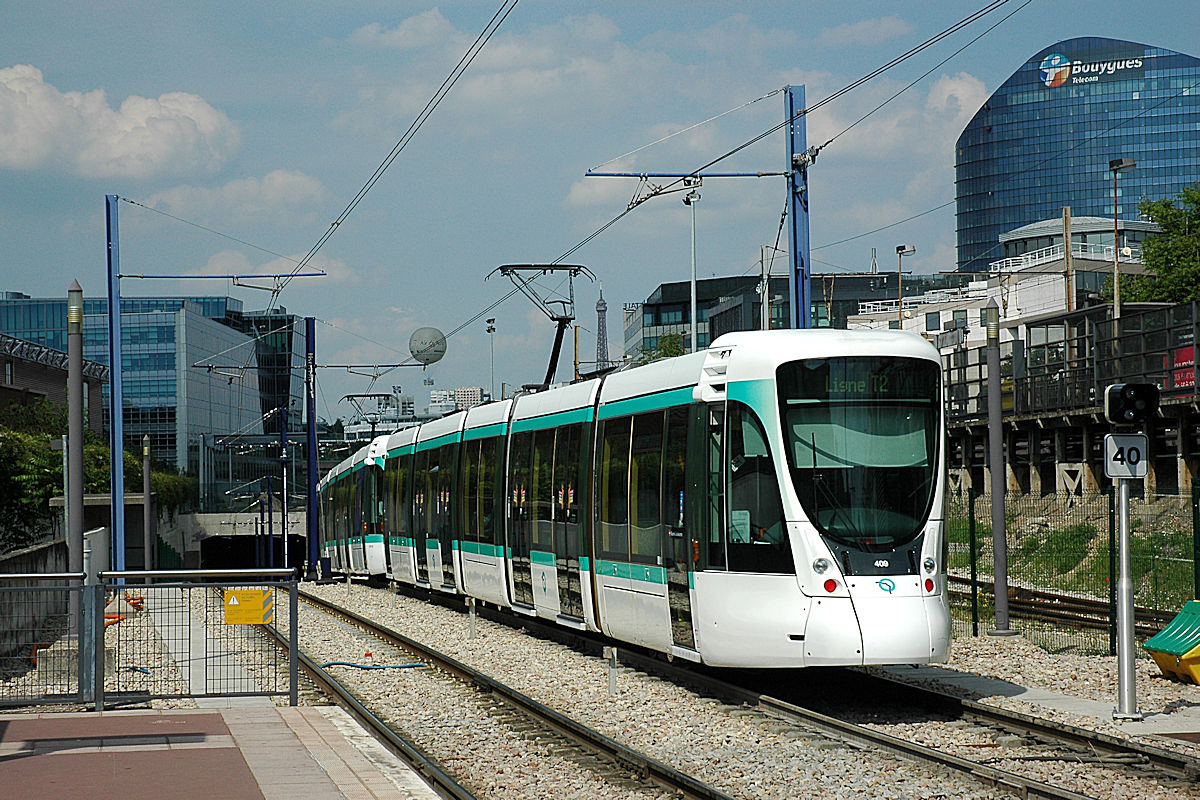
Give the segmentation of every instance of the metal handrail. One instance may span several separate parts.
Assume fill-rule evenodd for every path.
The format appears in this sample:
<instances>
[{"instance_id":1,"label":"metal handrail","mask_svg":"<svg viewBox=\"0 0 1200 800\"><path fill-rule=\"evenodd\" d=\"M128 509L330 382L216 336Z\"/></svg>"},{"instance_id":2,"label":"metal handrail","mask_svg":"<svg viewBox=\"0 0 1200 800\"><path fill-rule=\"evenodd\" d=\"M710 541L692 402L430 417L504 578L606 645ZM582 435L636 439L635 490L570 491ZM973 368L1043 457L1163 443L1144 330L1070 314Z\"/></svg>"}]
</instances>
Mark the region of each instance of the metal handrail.
<instances>
[{"instance_id":1,"label":"metal handrail","mask_svg":"<svg viewBox=\"0 0 1200 800\"><path fill-rule=\"evenodd\" d=\"M295 568L263 568L256 569L190 570L154 570L102 571L98 574L99 580L157 578L175 579L200 578L238 578L261 577L290 578L295 576Z\"/></svg>"},{"instance_id":2,"label":"metal handrail","mask_svg":"<svg viewBox=\"0 0 1200 800\"><path fill-rule=\"evenodd\" d=\"M80 580L84 580L87 574L83 572L56 572L54 573L0 573L0 581L15 580L61 581Z\"/></svg>"}]
</instances>

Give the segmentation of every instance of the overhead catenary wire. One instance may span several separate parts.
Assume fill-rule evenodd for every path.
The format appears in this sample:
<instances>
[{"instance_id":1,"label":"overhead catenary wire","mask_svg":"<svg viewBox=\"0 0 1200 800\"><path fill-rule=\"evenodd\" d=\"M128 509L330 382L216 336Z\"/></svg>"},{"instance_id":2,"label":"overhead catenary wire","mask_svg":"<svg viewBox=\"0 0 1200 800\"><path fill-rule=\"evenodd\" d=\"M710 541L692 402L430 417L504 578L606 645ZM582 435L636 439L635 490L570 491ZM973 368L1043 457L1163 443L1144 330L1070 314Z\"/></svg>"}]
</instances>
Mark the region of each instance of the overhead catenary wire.
<instances>
[{"instance_id":1,"label":"overhead catenary wire","mask_svg":"<svg viewBox=\"0 0 1200 800\"><path fill-rule=\"evenodd\" d=\"M485 26L404 133L339 215L327 228L297 265L296 271L307 265L377 183L411 141L515 8L519 0L504 0ZM281 289L287 286L286 280Z\"/></svg>"},{"instance_id":2,"label":"overhead catenary wire","mask_svg":"<svg viewBox=\"0 0 1200 800\"><path fill-rule=\"evenodd\" d=\"M748 148L804 116L830 103L867 82L881 75L1005 5L1013 0L994 0L877 68L855 80L814 104L802 109L792 116L707 162L688 174L692 177ZM625 209L557 258L553 263L559 263L573 254L621 220L635 208L652 198L669 192L689 178L678 178L672 182L653 189L650 193L635 198Z\"/></svg>"}]
</instances>

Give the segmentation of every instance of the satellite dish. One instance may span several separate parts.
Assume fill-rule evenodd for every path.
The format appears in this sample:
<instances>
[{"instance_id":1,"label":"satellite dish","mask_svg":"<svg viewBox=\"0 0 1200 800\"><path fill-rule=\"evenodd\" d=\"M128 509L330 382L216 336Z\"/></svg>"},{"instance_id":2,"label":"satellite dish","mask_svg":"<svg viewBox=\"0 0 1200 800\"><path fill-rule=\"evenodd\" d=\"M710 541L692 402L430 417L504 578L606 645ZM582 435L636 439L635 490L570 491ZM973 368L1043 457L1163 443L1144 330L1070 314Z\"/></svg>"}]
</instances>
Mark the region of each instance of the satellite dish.
<instances>
[{"instance_id":1,"label":"satellite dish","mask_svg":"<svg viewBox=\"0 0 1200 800\"><path fill-rule=\"evenodd\" d=\"M443 357L446 351L446 338L438 329L430 327L424 327L415 331L410 337L409 346L412 357L422 364L427 365L437 362Z\"/></svg>"}]
</instances>

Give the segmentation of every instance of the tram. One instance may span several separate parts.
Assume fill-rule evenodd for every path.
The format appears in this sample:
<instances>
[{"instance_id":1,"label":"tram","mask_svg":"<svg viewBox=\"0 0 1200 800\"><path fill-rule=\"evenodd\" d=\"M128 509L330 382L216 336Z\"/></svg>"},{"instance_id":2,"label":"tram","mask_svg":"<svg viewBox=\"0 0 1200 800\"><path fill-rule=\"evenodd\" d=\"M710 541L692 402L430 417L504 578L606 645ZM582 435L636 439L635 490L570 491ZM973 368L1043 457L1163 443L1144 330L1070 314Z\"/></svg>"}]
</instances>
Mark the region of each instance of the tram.
<instances>
[{"instance_id":1,"label":"tram","mask_svg":"<svg viewBox=\"0 0 1200 800\"><path fill-rule=\"evenodd\" d=\"M705 664L728 667L786 667L935 662L947 659L951 631L946 585L944 422L938 351L918 335L894 331L784 330L727 334L707 350L477 407L376 439L329 472L319 483L321 551L338 573L371 576L459 595Z\"/></svg>"}]
</instances>

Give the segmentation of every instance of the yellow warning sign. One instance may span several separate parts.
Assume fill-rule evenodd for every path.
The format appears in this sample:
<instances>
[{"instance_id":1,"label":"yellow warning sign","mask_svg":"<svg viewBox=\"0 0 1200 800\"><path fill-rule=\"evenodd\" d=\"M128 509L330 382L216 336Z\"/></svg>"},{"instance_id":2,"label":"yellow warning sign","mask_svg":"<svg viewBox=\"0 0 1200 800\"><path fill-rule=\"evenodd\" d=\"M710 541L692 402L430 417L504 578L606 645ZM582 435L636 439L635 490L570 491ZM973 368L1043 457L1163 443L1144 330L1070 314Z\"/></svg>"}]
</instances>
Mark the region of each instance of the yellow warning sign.
<instances>
[{"instance_id":1,"label":"yellow warning sign","mask_svg":"<svg viewBox=\"0 0 1200 800\"><path fill-rule=\"evenodd\" d=\"M274 589L229 589L224 592L225 625L254 624L266 624L273 621L274 613Z\"/></svg>"}]
</instances>

